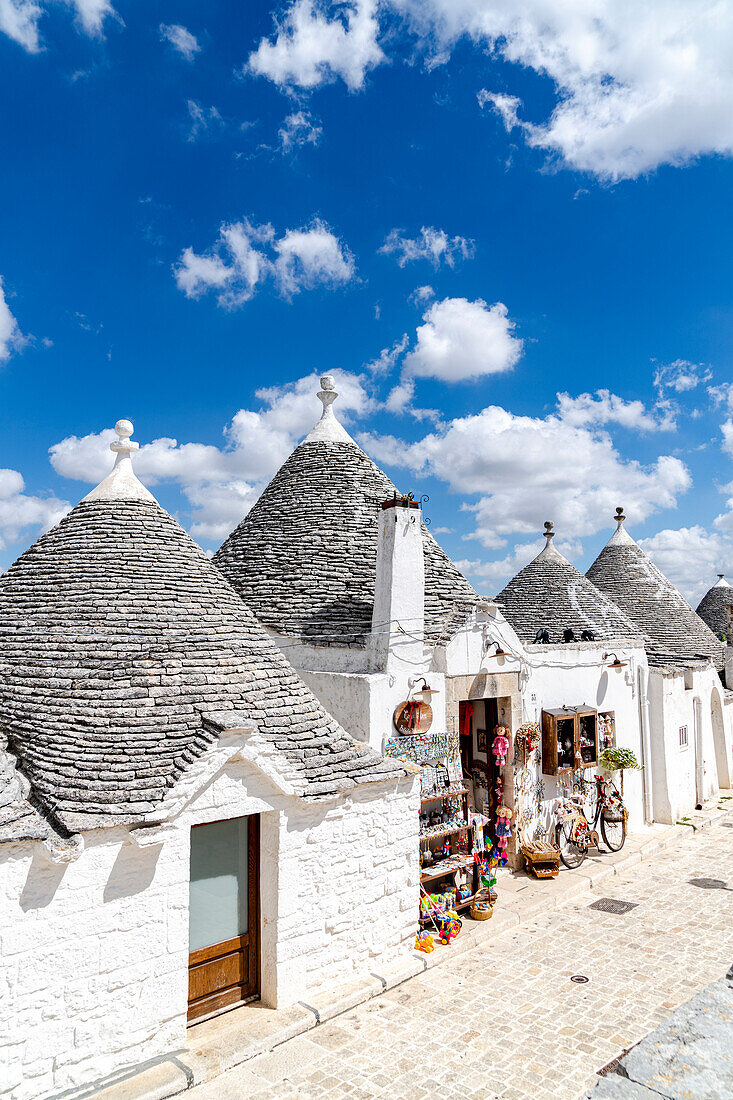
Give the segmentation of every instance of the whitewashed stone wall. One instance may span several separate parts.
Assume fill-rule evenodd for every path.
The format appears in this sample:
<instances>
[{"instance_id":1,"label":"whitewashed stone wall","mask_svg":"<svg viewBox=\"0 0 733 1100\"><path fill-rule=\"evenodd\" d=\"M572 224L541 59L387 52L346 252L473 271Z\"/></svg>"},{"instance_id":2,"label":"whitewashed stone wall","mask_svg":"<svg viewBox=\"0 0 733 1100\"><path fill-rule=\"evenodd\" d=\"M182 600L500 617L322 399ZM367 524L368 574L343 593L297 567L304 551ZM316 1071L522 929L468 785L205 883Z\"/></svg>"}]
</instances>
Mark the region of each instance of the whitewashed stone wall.
<instances>
[{"instance_id":1,"label":"whitewashed stone wall","mask_svg":"<svg viewBox=\"0 0 733 1100\"><path fill-rule=\"evenodd\" d=\"M77 861L61 867L48 863L39 844L0 845L0 1077L3 1094L14 1100L36 1100L96 1082L127 1066L183 1049L186 1043L189 848L191 824L261 812L261 925L263 1001L280 1008L365 971L374 971L409 949L415 932L419 874L417 859L418 797L413 779L357 788L351 796L334 803L315 805L281 795L250 763L231 761L173 823L160 829L162 842L140 849L126 829L100 830L85 836L86 848Z\"/></svg>"},{"instance_id":2,"label":"whitewashed stone wall","mask_svg":"<svg viewBox=\"0 0 733 1100\"><path fill-rule=\"evenodd\" d=\"M654 818L660 822L674 823L694 809L697 802L696 767L698 750L702 750L702 792L704 800L711 797L731 780L731 720L730 707L725 707L719 677L712 667L693 671L667 672L660 669L650 669L649 685L654 779ZM699 700L700 736L696 739L695 700ZM687 726L687 746L680 746L680 726Z\"/></svg>"},{"instance_id":3,"label":"whitewashed stone wall","mask_svg":"<svg viewBox=\"0 0 733 1100\"><path fill-rule=\"evenodd\" d=\"M541 710L587 705L602 713L614 712L617 746L631 749L640 763L644 759L638 689L637 668L646 671L646 655L642 647L614 645L605 642L571 644L560 647L528 646L527 653L533 663L523 691L523 707L527 720L541 722ZM631 832L644 828L643 774L639 771L626 771L624 775L624 801L629 813L628 827ZM560 785L552 776L543 777L545 796L542 805L541 818L544 828L554 820L554 800L560 792ZM602 655L612 649L626 666L620 670L611 670ZM591 782L598 769L594 767L584 771L585 779ZM615 774L614 780L617 784L620 778Z\"/></svg>"}]
</instances>

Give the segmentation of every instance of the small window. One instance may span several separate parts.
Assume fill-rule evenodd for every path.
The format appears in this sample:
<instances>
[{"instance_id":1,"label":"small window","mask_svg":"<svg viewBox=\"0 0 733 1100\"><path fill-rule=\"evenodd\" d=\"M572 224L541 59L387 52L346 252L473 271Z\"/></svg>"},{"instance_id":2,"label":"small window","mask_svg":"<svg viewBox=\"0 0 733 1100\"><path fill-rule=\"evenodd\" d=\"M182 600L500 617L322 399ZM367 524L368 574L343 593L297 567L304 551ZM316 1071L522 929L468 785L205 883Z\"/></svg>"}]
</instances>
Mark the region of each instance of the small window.
<instances>
[{"instance_id":1,"label":"small window","mask_svg":"<svg viewBox=\"0 0 733 1100\"><path fill-rule=\"evenodd\" d=\"M680 748L688 748L688 726L679 726L679 744Z\"/></svg>"}]
</instances>

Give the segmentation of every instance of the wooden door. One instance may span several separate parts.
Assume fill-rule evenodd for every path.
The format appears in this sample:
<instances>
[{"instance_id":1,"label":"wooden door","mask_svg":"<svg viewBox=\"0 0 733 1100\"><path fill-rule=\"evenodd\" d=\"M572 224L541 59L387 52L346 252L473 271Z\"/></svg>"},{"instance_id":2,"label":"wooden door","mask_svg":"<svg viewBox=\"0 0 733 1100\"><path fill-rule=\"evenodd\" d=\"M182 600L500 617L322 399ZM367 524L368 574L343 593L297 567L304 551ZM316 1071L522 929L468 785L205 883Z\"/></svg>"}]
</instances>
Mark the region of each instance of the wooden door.
<instances>
[{"instance_id":1,"label":"wooden door","mask_svg":"<svg viewBox=\"0 0 733 1100\"><path fill-rule=\"evenodd\" d=\"M189 900L189 979L188 1021L197 1021L255 998L259 995L260 966L259 943L259 817L255 815L194 826L191 831L191 866Z\"/></svg>"}]
</instances>

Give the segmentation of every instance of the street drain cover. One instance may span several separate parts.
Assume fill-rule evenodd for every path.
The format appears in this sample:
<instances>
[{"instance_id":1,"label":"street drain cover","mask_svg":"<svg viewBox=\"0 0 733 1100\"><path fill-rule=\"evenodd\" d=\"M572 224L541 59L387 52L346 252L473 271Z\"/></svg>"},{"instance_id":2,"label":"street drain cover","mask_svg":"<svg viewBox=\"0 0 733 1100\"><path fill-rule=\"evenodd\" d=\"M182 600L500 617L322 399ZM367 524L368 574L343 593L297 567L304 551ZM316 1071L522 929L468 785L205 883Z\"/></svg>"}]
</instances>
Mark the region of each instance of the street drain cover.
<instances>
[{"instance_id":1,"label":"street drain cover","mask_svg":"<svg viewBox=\"0 0 733 1100\"><path fill-rule=\"evenodd\" d=\"M624 914L636 907L638 903L636 903L610 898L602 898L588 906L591 909L619 915Z\"/></svg>"},{"instance_id":2,"label":"street drain cover","mask_svg":"<svg viewBox=\"0 0 733 1100\"><path fill-rule=\"evenodd\" d=\"M570 980L574 983L579 984L585 984L589 982L589 978L584 975L577 974L571 976Z\"/></svg>"},{"instance_id":3,"label":"street drain cover","mask_svg":"<svg viewBox=\"0 0 733 1100\"><path fill-rule=\"evenodd\" d=\"M726 890L728 889L727 884L724 880L709 878L697 878L689 880L689 884L702 889L719 889Z\"/></svg>"}]
</instances>

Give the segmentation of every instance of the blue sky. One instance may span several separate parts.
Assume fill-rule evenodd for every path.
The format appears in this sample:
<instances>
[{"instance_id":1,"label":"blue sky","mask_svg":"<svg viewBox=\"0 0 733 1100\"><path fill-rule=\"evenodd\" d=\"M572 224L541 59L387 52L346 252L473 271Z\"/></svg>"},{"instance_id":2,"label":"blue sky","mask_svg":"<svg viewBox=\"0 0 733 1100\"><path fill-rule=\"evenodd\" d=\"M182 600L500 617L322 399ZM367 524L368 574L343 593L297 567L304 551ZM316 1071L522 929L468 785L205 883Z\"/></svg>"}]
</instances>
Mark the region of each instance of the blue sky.
<instances>
[{"instance_id":1,"label":"blue sky","mask_svg":"<svg viewBox=\"0 0 733 1100\"><path fill-rule=\"evenodd\" d=\"M731 386L733 115L733 12L729 6L659 0L652 14L609 0L559 6L549 22L543 4L460 0L398 0L272 4L0 0L0 84L2 88L0 202L0 567L5 566L106 472L111 425L122 415L132 418L142 449L135 467L159 499L209 551L216 548L318 415L317 375L334 372L342 395L336 407L349 430L403 488L431 495L426 509L438 538L481 591L493 593L534 554L544 519L555 520L560 548L584 569L608 537L615 504L626 507L631 531L693 601L725 569L733 573L733 390Z\"/></svg>"}]
</instances>

